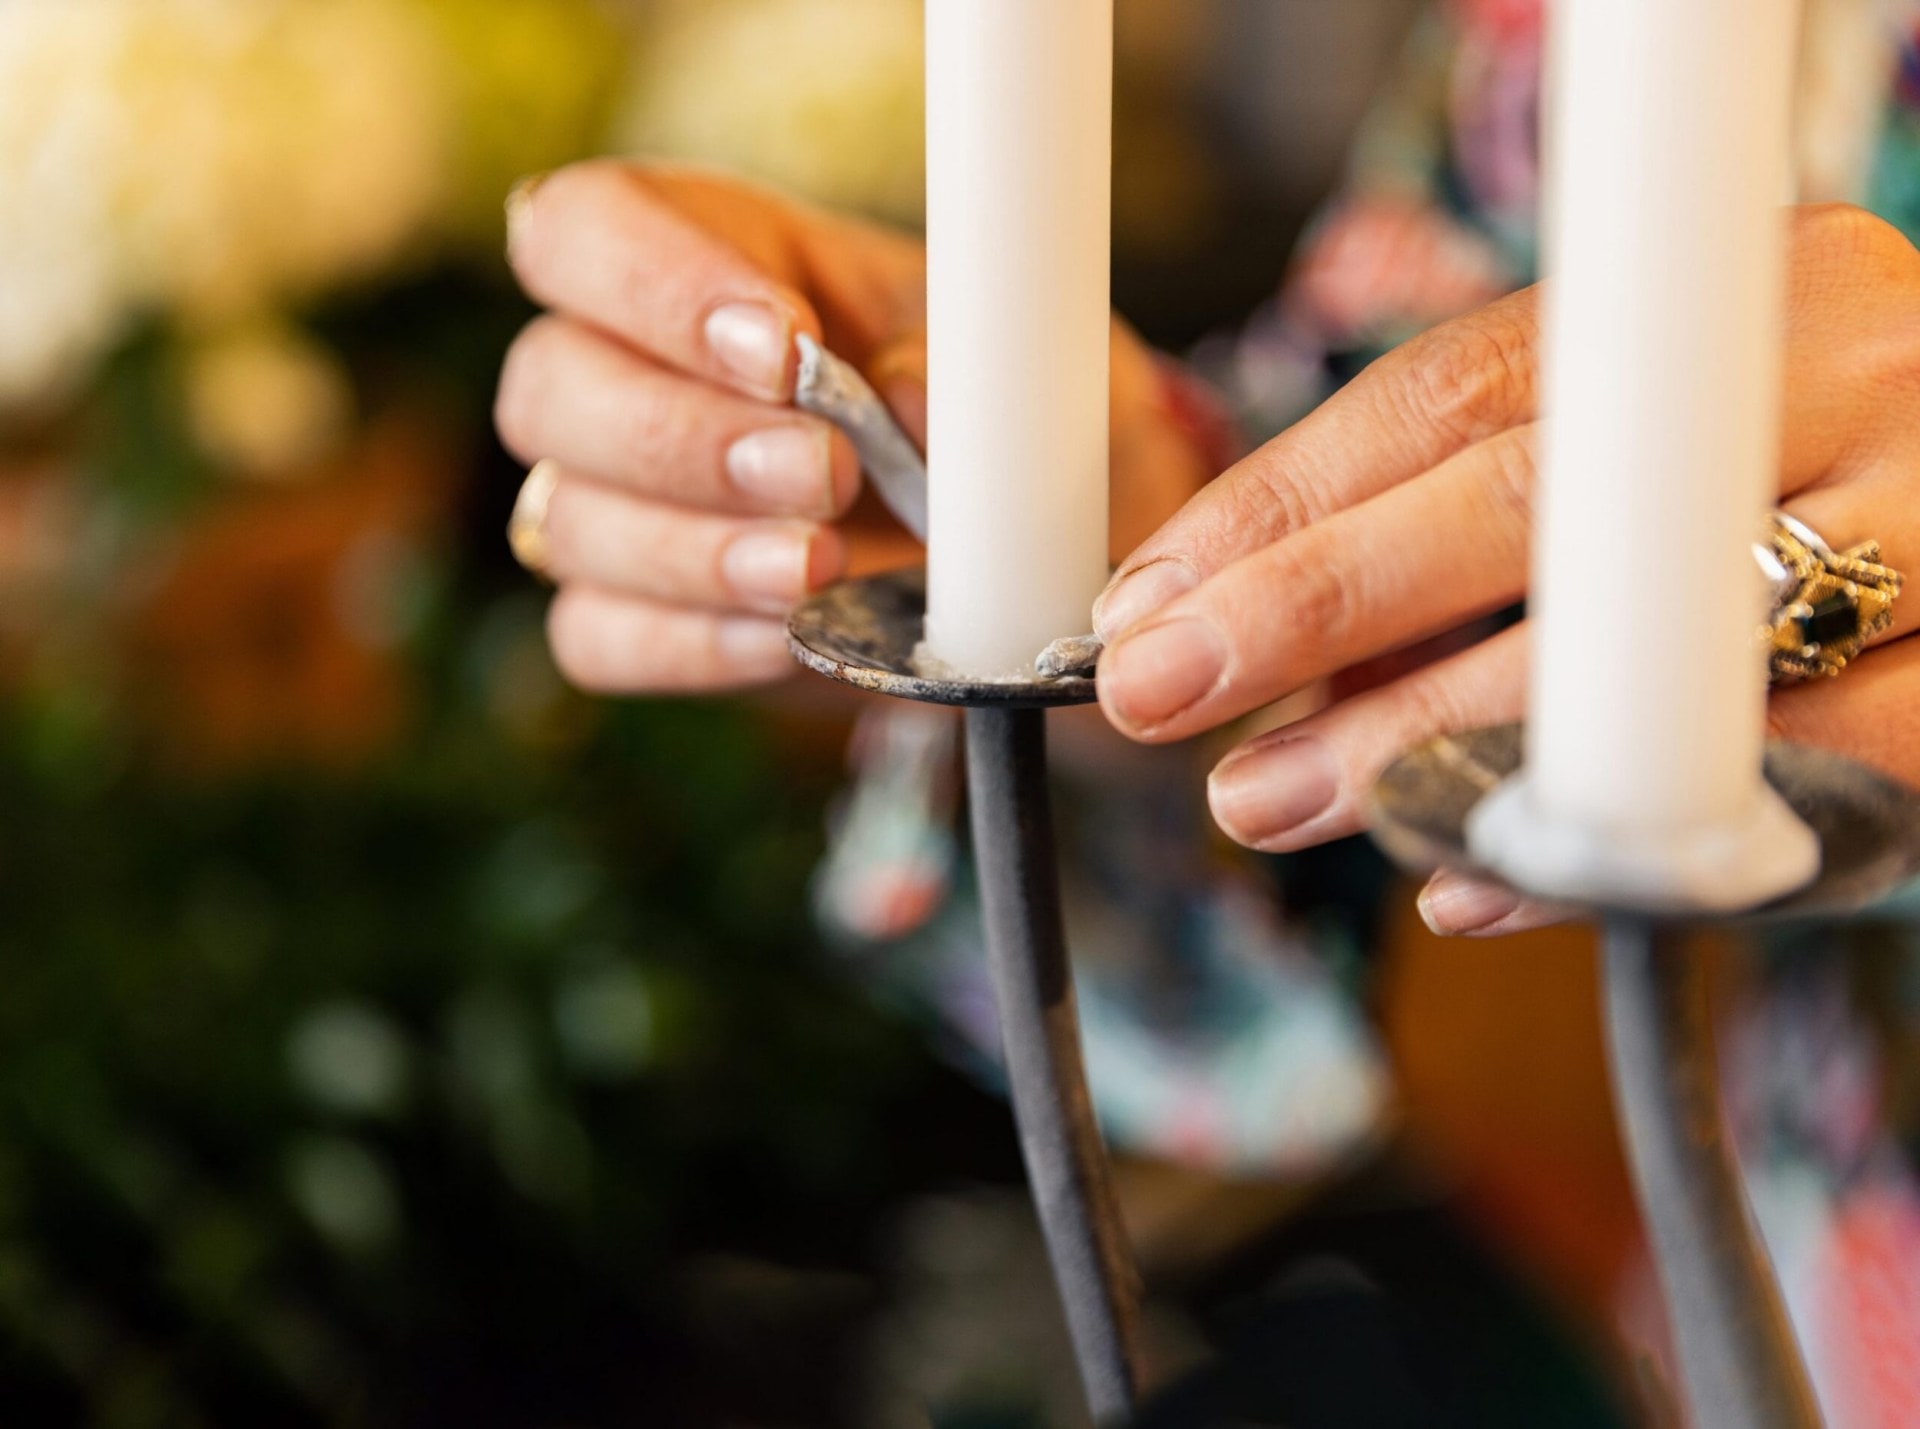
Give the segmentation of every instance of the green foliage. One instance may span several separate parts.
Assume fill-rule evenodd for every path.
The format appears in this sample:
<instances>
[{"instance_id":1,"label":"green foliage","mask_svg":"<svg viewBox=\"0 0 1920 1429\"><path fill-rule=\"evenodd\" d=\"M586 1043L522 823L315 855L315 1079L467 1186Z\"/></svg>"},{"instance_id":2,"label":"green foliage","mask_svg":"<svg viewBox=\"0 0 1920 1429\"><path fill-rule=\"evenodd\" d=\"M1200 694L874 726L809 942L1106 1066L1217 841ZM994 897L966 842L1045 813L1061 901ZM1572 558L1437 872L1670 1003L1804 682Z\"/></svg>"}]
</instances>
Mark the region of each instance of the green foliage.
<instances>
[{"instance_id":1,"label":"green foliage","mask_svg":"<svg viewBox=\"0 0 1920 1429\"><path fill-rule=\"evenodd\" d=\"M410 749L346 779L296 772L190 783L121 756L96 781L72 777L100 732L13 709L0 733L0 979L0 1383L49 1423L399 1423L441 1393L475 1400L467 1423L522 1422L503 1406L560 1397L581 1422L614 1422L653 1399L629 1372L652 1361L670 1382L687 1256L705 1245L808 1259L857 1251L863 1215L897 1187L876 1127L926 1075L913 1041L827 974L801 914L824 802L822 780L776 768L749 714L726 707L658 704L607 711L599 734L545 755L510 742L474 698L476 668L513 642L481 635L503 620L529 637L531 611L512 599L444 619L433 714ZM503 1384L557 1354L574 1374Z\"/></svg>"}]
</instances>

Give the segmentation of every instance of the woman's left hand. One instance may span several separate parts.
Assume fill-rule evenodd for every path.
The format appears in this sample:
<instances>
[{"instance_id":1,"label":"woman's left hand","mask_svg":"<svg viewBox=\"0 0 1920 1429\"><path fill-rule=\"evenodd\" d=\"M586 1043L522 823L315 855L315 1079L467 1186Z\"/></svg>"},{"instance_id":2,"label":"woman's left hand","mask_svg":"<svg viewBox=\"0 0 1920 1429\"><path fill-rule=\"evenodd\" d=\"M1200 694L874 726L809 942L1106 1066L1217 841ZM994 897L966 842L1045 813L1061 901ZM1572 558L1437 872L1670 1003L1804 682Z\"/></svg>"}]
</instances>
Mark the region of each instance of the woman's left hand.
<instances>
[{"instance_id":1,"label":"woman's left hand","mask_svg":"<svg viewBox=\"0 0 1920 1429\"><path fill-rule=\"evenodd\" d=\"M1437 328L1382 358L1315 413L1214 482L1125 562L1095 612L1109 646L1101 668L1102 706L1117 729L1143 742L1181 740L1511 605L1525 596L1537 411L1537 290L1528 290ZM1920 255L1897 230L1859 209L1825 205L1792 214L1787 392L1780 483L1783 506L1839 548L1876 538L1893 568L1920 573ZM1293 851L1359 831L1369 790L1388 762L1430 736L1518 718L1523 709L1527 634L1523 625L1380 682L1349 678L1359 690L1306 719L1242 744L1213 772L1209 794L1217 821L1237 841L1267 852ZM1920 642L1901 639L1920 626L1920 598L1897 605L1895 626L1841 678L1783 689L1770 702L1777 735L1840 751L1920 785ZM1437 932L1490 935L1549 920L1548 913L1487 885L1443 874L1424 893L1421 908Z\"/></svg>"}]
</instances>

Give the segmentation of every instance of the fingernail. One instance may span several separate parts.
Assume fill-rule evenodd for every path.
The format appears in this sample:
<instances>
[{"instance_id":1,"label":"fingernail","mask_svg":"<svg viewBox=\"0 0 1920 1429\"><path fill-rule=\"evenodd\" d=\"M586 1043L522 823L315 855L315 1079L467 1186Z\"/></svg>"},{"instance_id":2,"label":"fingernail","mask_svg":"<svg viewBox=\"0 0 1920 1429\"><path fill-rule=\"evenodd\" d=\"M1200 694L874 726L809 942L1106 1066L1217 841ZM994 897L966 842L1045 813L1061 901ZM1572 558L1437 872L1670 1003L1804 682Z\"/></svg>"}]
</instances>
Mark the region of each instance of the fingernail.
<instances>
[{"instance_id":1,"label":"fingernail","mask_svg":"<svg viewBox=\"0 0 1920 1429\"><path fill-rule=\"evenodd\" d=\"M824 532L804 530L750 530L735 538L722 553L722 576L736 595L757 606L782 614L835 576L839 562L833 543Z\"/></svg>"},{"instance_id":2,"label":"fingernail","mask_svg":"<svg viewBox=\"0 0 1920 1429\"><path fill-rule=\"evenodd\" d=\"M748 618L729 618L720 622L715 636L716 646L722 658L745 674L773 674L791 662L785 626L780 622Z\"/></svg>"},{"instance_id":3,"label":"fingernail","mask_svg":"<svg viewBox=\"0 0 1920 1429\"><path fill-rule=\"evenodd\" d=\"M510 190L505 201L506 241L507 253L511 256L525 227L526 221L531 209L533 196L549 176L545 173L537 173L521 179Z\"/></svg>"},{"instance_id":4,"label":"fingernail","mask_svg":"<svg viewBox=\"0 0 1920 1429\"><path fill-rule=\"evenodd\" d=\"M1122 574L1112 583L1095 604L1093 618L1096 632L1110 644L1151 614L1198 586L1198 572L1183 559L1163 558Z\"/></svg>"},{"instance_id":5,"label":"fingernail","mask_svg":"<svg viewBox=\"0 0 1920 1429\"><path fill-rule=\"evenodd\" d=\"M815 427L789 425L755 432L735 441L724 460L729 479L742 494L768 511L814 516L830 513L833 504L831 439L826 426Z\"/></svg>"},{"instance_id":6,"label":"fingernail","mask_svg":"<svg viewBox=\"0 0 1920 1429\"><path fill-rule=\"evenodd\" d=\"M1209 621L1194 616L1170 621L1131 636L1108 650L1102 660L1101 680L1110 708L1121 721L1139 732L1149 732L1207 697L1220 683L1227 665L1227 648L1220 631Z\"/></svg>"},{"instance_id":7,"label":"fingernail","mask_svg":"<svg viewBox=\"0 0 1920 1429\"><path fill-rule=\"evenodd\" d=\"M770 305L757 302L743 302L720 307L710 314L705 325L706 342L715 360L752 394L781 401L787 396L788 376L793 350L793 325L791 319Z\"/></svg>"},{"instance_id":8,"label":"fingernail","mask_svg":"<svg viewBox=\"0 0 1920 1429\"><path fill-rule=\"evenodd\" d=\"M1488 931L1517 912L1523 903L1520 895L1498 884L1468 875L1443 871L1433 877L1419 897L1418 905L1422 918L1434 933L1446 937L1467 936Z\"/></svg>"},{"instance_id":9,"label":"fingernail","mask_svg":"<svg viewBox=\"0 0 1920 1429\"><path fill-rule=\"evenodd\" d=\"M1210 780L1209 796L1213 812L1223 830L1243 845L1276 851L1286 836L1326 814L1339 796L1340 780L1329 749L1318 738L1300 737L1253 748L1224 762Z\"/></svg>"}]
</instances>

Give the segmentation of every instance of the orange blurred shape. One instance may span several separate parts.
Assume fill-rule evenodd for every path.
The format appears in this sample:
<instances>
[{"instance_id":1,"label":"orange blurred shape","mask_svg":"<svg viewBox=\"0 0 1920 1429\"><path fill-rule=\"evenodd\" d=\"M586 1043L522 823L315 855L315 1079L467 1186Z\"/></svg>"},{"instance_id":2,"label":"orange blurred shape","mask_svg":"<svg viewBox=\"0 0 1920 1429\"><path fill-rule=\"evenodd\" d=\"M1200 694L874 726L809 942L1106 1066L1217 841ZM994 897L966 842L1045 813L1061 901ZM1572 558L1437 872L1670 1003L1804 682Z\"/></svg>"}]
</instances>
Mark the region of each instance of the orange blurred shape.
<instances>
[{"instance_id":1,"label":"orange blurred shape","mask_svg":"<svg viewBox=\"0 0 1920 1429\"><path fill-rule=\"evenodd\" d=\"M1595 942L1590 929L1557 929L1487 941L1443 940L1426 931L1408 899L1397 903L1381 989L1382 1018L1394 1062L1409 1140L1461 1192L1484 1233L1550 1289L1591 1328L1611 1333L1611 1310L1640 1239L1639 1221L1616 1129L1601 1032Z\"/></svg>"},{"instance_id":2,"label":"orange blurred shape","mask_svg":"<svg viewBox=\"0 0 1920 1429\"><path fill-rule=\"evenodd\" d=\"M151 570L129 572L128 589L136 593L128 627L130 691L135 714L157 737L167 762L192 771L218 772L289 763L337 768L362 764L391 749L406 728L416 701L398 609L407 572L447 518L456 448L438 429L416 418L378 422L340 459L291 489L248 488L178 531L170 553Z\"/></svg>"}]
</instances>

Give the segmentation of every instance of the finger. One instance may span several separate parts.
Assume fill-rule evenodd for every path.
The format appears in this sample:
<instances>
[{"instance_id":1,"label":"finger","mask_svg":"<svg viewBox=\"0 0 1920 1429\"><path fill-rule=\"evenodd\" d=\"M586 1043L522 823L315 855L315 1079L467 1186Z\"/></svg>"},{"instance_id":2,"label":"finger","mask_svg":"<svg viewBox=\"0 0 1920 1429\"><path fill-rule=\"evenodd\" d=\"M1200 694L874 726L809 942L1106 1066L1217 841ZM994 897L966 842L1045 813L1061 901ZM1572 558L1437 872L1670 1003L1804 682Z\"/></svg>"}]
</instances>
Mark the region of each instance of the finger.
<instances>
[{"instance_id":1,"label":"finger","mask_svg":"<svg viewBox=\"0 0 1920 1429\"><path fill-rule=\"evenodd\" d=\"M1863 657L1841 677L1777 692L1769 706L1775 736L1832 750L1863 761L1908 784L1920 786L1920 643L1909 639ZM1443 936L1492 937L1532 930L1565 921L1573 913L1564 905L1526 898L1498 882L1465 872L1443 871L1435 875L1419 898L1420 913L1432 931ZM1492 722L1483 713L1474 722Z\"/></svg>"},{"instance_id":2,"label":"finger","mask_svg":"<svg viewBox=\"0 0 1920 1429\"><path fill-rule=\"evenodd\" d=\"M517 338L505 362L496 407L496 423L506 446L525 463L555 458L573 471L617 483L637 493L683 505L740 513L827 517L846 509L859 489L859 467L849 442L823 420L803 413L770 407L666 370L590 328L567 319L539 318Z\"/></svg>"},{"instance_id":3,"label":"finger","mask_svg":"<svg viewBox=\"0 0 1920 1429\"><path fill-rule=\"evenodd\" d=\"M601 161L572 167L517 192L509 204L509 256L524 286L539 300L596 324L677 367L733 386L749 395L786 400L796 373L791 338L805 330L852 360L863 360L876 346L925 324L924 249L918 241L886 229L825 213L734 179L668 167Z\"/></svg>"},{"instance_id":4,"label":"finger","mask_svg":"<svg viewBox=\"0 0 1920 1429\"><path fill-rule=\"evenodd\" d=\"M1225 758L1209 780L1209 800L1217 823L1228 836L1249 847L1268 852L1291 852L1358 833L1366 826L1372 790L1384 770L1402 754L1439 735L1518 719L1525 705L1526 631L1521 625L1395 681L1339 703L1304 720L1254 739Z\"/></svg>"},{"instance_id":5,"label":"finger","mask_svg":"<svg viewBox=\"0 0 1920 1429\"><path fill-rule=\"evenodd\" d=\"M1920 506L1911 497L1912 474L1908 468L1891 464L1857 473L1836 473L1833 479L1803 491L1783 503L1784 509L1826 540L1835 551L1845 551L1870 540L1881 546L1879 562L1910 576L1920 575ZM1898 640L1920 630L1920 601L1906 595L1895 599L1892 609L1893 623L1871 643L1878 645Z\"/></svg>"},{"instance_id":6,"label":"finger","mask_svg":"<svg viewBox=\"0 0 1920 1429\"><path fill-rule=\"evenodd\" d=\"M561 673L578 688L596 694L705 693L735 690L770 683L793 672L783 621L711 614L624 597L586 587L565 588L554 601L548 617L549 642Z\"/></svg>"},{"instance_id":7,"label":"finger","mask_svg":"<svg viewBox=\"0 0 1920 1429\"><path fill-rule=\"evenodd\" d=\"M1770 727L1775 737L1841 753L1868 764L1909 785L1920 787L1920 639L1910 638L1864 654L1837 677L1778 690L1769 702Z\"/></svg>"},{"instance_id":8,"label":"finger","mask_svg":"<svg viewBox=\"0 0 1920 1429\"><path fill-rule=\"evenodd\" d=\"M1254 546L1280 538L1384 489L1509 426L1535 420L1538 397L1538 289L1529 289L1430 331L1381 358L1322 407L1209 487L1126 560L1097 608L1096 628L1110 641ZM1794 211L1788 368L1795 373L1784 426L1783 489L1794 490L1829 469L1851 442L1876 429L1861 404L1912 391L1905 339L1832 361L1834 322L1852 323L1852 309L1864 274L1905 284L1912 273L1913 246L1897 229L1857 208L1830 206ZM1862 361L1890 382L1862 382Z\"/></svg>"},{"instance_id":9,"label":"finger","mask_svg":"<svg viewBox=\"0 0 1920 1429\"><path fill-rule=\"evenodd\" d=\"M1435 470L1242 557L1123 637L1102 659L1100 690L1103 707L1121 732L1152 743L1182 738L1273 701L1323 676L1445 630L1516 601L1524 590L1534 464L1532 427L1512 428L1443 462Z\"/></svg>"},{"instance_id":10,"label":"finger","mask_svg":"<svg viewBox=\"0 0 1920 1429\"><path fill-rule=\"evenodd\" d=\"M597 160L562 169L518 197L509 210L509 258L521 284L536 301L591 323L680 369L761 399L784 401L791 396L796 366L793 338L802 331L821 337L820 322L812 307L791 285L781 282L661 197L637 167Z\"/></svg>"},{"instance_id":11,"label":"finger","mask_svg":"<svg viewBox=\"0 0 1920 1429\"><path fill-rule=\"evenodd\" d=\"M1536 296L1528 289L1426 333L1385 355L1311 415L1211 484L1127 559L1096 607L1096 626L1109 641L1246 552L1300 530L1376 494L1511 426L1534 419L1536 405Z\"/></svg>"},{"instance_id":12,"label":"finger","mask_svg":"<svg viewBox=\"0 0 1920 1429\"><path fill-rule=\"evenodd\" d=\"M609 593L719 611L746 610L780 616L842 574L846 558L845 544L832 528L810 522L731 519L637 499L620 490L563 471L547 504L547 574L559 585L588 585Z\"/></svg>"},{"instance_id":13,"label":"finger","mask_svg":"<svg viewBox=\"0 0 1920 1429\"><path fill-rule=\"evenodd\" d=\"M678 213L779 282L808 294L824 326L828 346L851 361L864 361L877 348L904 333L925 329L925 245L916 237L816 207L729 176L659 164L629 165L647 189Z\"/></svg>"},{"instance_id":14,"label":"finger","mask_svg":"<svg viewBox=\"0 0 1920 1429\"><path fill-rule=\"evenodd\" d=\"M1442 937L1491 938L1532 931L1565 922L1578 915L1567 906L1525 897L1502 883L1469 872L1445 869L1433 875L1418 898L1419 912L1431 931Z\"/></svg>"}]
</instances>

